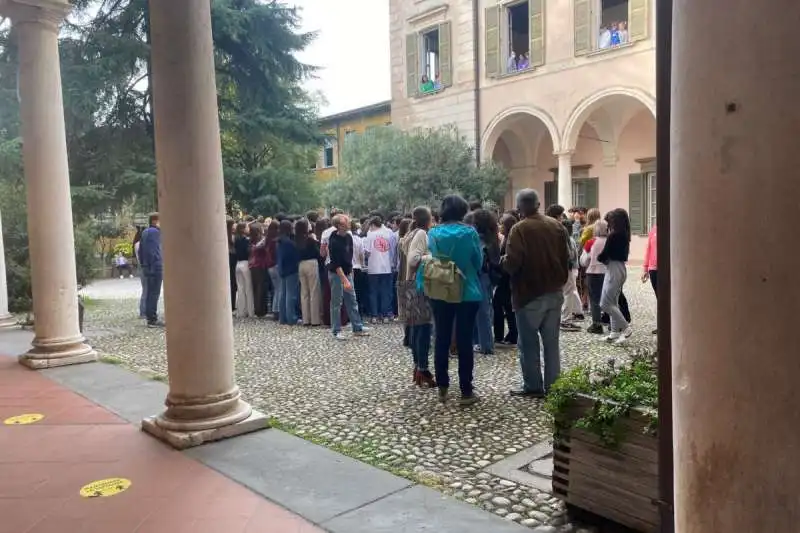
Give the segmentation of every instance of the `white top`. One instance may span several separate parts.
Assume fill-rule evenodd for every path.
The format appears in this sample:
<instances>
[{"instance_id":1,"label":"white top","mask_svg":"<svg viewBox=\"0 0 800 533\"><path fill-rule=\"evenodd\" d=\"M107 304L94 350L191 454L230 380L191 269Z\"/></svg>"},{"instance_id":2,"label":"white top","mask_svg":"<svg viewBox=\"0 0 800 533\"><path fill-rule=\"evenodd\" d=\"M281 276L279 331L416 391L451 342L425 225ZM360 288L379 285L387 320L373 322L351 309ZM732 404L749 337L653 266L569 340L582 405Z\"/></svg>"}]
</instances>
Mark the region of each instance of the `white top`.
<instances>
[{"instance_id":1,"label":"white top","mask_svg":"<svg viewBox=\"0 0 800 533\"><path fill-rule=\"evenodd\" d=\"M395 246L397 237L389 228L382 226L379 228L368 232L363 244L368 259L367 270L369 274L388 274L392 273L393 246Z\"/></svg>"},{"instance_id":2,"label":"white top","mask_svg":"<svg viewBox=\"0 0 800 533\"><path fill-rule=\"evenodd\" d=\"M353 234L352 236L353 240L353 258L352 263L353 269L357 269L359 270L363 269L364 259L364 254L363 239L357 235Z\"/></svg>"}]
</instances>

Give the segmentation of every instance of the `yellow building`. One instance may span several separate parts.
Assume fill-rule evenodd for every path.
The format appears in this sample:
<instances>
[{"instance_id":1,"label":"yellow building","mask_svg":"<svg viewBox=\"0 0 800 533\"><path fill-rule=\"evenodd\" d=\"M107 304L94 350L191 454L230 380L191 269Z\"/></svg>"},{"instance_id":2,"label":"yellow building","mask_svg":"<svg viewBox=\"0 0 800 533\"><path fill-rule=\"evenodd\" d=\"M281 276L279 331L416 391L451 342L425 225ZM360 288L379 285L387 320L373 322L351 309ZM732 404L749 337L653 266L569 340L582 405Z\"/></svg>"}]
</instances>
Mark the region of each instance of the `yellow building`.
<instances>
[{"instance_id":1,"label":"yellow building","mask_svg":"<svg viewBox=\"0 0 800 533\"><path fill-rule=\"evenodd\" d=\"M341 162L341 148L349 135L358 135L374 127L383 127L391 124L391 100L331 115L321 118L320 123L321 132L328 136L320 150L315 169L319 178L328 179L338 176Z\"/></svg>"}]
</instances>

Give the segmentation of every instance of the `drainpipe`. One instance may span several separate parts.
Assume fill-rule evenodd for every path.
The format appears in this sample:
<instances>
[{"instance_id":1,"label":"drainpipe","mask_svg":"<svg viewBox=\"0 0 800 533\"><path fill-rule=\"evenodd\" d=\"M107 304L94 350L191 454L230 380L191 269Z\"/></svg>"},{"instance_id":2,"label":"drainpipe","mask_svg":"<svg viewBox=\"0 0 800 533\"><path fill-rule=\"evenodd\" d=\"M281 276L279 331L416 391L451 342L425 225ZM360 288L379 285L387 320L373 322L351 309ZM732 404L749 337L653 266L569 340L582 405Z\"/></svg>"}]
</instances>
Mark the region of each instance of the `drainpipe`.
<instances>
[{"instance_id":1,"label":"drainpipe","mask_svg":"<svg viewBox=\"0 0 800 533\"><path fill-rule=\"evenodd\" d=\"M336 150L337 156L335 168L336 176L338 177L340 176L341 158L341 124L337 121L336 130Z\"/></svg>"},{"instance_id":2,"label":"drainpipe","mask_svg":"<svg viewBox=\"0 0 800 533\"><path fill-rule=\"evenodd\" d=\"M672 59L673 0L658 0L656 15L656 124L657 182L658 270L657 320L658 336L658 410L659 414L658 439L659 509L661 533L674 533L674 486L673 461L674 455L672 393L671 312L670 221L671 87Z\"/></svg>"},{"instance_id":3,"label":"drainpipe","mask_svg":"<svg viewBox=\"0 0 800 533\"><path fill-rule=\"evenodd\" d=\"M480 57L480 27L479 23L480 11L479 0L473 0L473 32L474 54L474 103L475 137L475 159L478 166L481 164L481 133L480 114L481 110L480 87Z\"/></svg>"}]
</instances>

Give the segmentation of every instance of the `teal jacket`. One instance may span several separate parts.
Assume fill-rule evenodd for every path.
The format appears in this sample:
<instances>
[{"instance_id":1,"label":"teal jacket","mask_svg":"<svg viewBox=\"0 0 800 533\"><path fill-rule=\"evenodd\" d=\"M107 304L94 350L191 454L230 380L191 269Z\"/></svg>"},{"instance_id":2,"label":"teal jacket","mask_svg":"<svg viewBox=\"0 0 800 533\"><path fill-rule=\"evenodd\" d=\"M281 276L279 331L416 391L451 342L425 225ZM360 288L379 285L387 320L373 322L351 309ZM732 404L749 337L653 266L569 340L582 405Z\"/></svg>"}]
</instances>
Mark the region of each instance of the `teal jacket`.
<instances>
[{"instance_id":1,"label":"teal jacket","mask_svg":"<svg viewBox=\"0 0 800 533\"><path fill-rule=\"evenodd\" d=\"M481 243L478 234L474 228L462 223L446 223L434 227L428 233L428 246L431 256L442 259L450 258L464 275L463 294L462 301L483 301L483 294L479 276L483 263L483 255ZM423 269L419 269L417 279L418 290L422 290L422 278L421 274Z\"/></svg>"}]
</instances>

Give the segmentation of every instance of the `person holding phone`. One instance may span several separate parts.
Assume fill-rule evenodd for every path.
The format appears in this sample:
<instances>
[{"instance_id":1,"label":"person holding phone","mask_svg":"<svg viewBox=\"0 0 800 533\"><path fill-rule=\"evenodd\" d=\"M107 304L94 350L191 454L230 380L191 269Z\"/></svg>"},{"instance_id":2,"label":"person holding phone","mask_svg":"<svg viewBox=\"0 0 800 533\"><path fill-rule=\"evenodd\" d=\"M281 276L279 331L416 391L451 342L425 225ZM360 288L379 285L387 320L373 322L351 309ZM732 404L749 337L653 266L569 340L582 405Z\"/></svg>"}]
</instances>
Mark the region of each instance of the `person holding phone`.
<instances>
[{"instance_id":1,"label":"person holding phone","mask_svg":"<svg viewBox=\"0 0 800 533\"><path fill-rule=\"evenodd\" d=\"M331 294L331 325L334 338L338 340L346 340L341 331L341 323L340 310L344 302L352 327L353 335L358 336L368 335L368 330L364 327L359 311L353 284L353 260L354 242L350 231L350 221L346 215L340 214L333 217L332 225L336 230L330 235L327 249L330 261L328 265L328 272Z\"/></svg>"}]
</instances>

